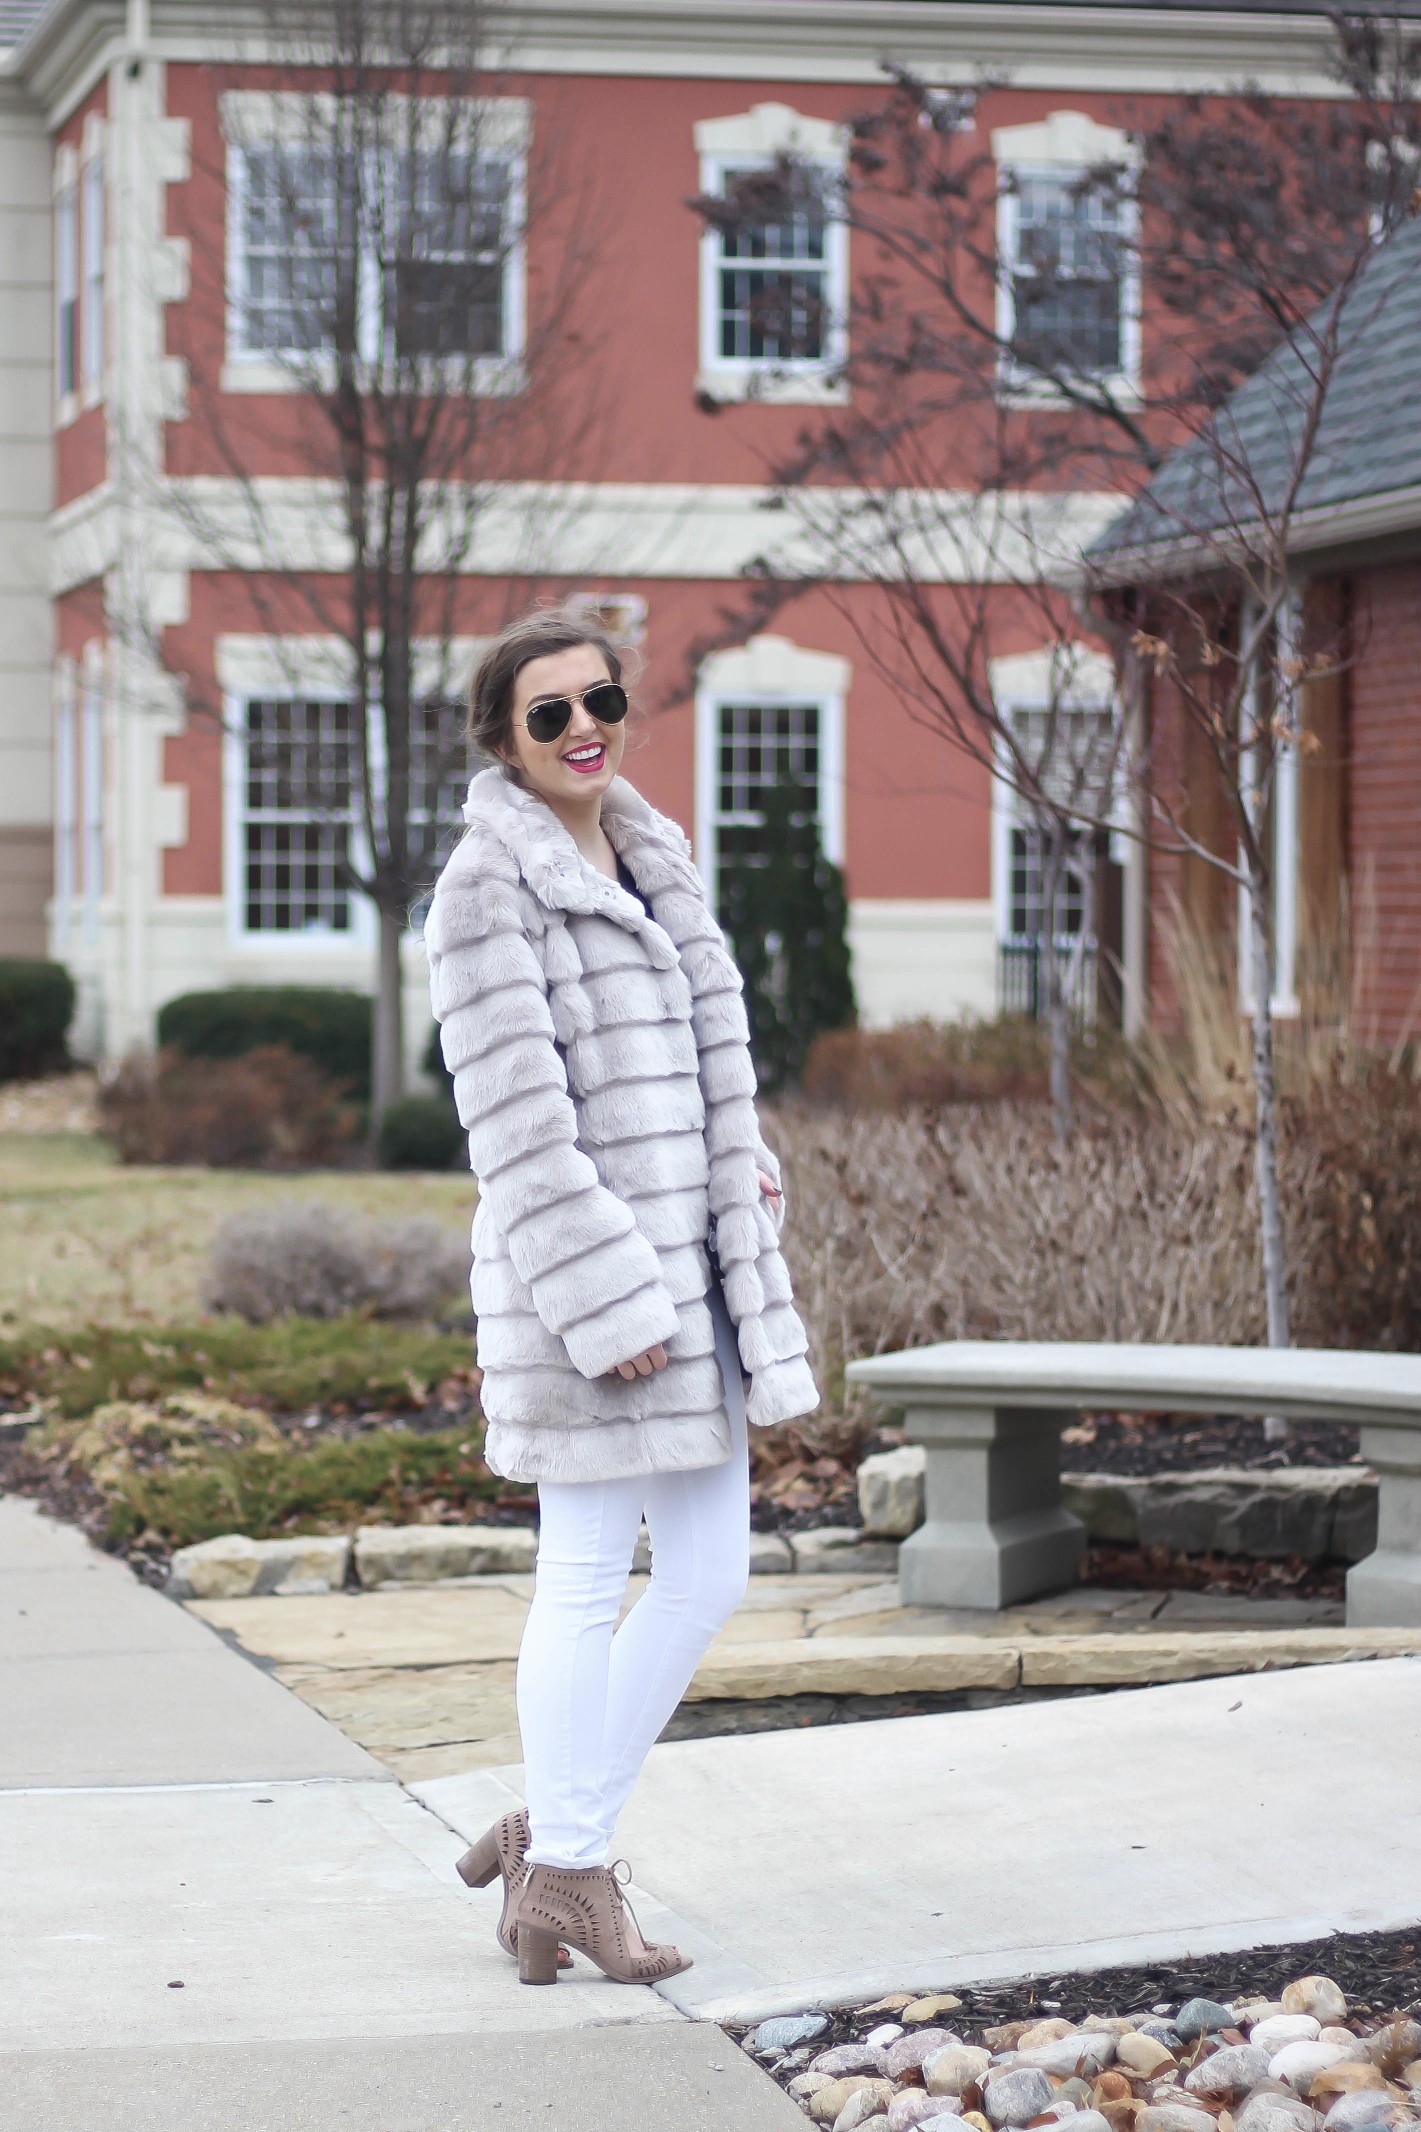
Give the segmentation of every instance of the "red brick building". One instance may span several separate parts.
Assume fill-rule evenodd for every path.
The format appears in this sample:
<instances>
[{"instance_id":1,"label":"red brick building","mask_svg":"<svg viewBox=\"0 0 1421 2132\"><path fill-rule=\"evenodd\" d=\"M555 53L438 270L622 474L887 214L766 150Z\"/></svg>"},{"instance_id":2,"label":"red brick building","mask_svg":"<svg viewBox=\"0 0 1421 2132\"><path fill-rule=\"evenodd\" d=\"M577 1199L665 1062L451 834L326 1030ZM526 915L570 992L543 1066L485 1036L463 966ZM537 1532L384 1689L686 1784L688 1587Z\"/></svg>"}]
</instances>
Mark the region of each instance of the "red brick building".
<instances>
[{"instance_id":1,"label":"red brick building","mask_svg":"<svg viewBox=\"0 0 1421 2132\"><path fill-rule=\"evenodd\" d=\"M565 323L582 338L597 414L570 455L551 459L516 428L460 584L458 643L467 658L519 588L617 599L640 626L648 719L629 773L689 830L710 879L725 836L754 826L758 781L778 766L812 777L826 849L846 867L856 988L866 1020L995 1012L1004 948L1032 924L1025 834L987 773L926 736L855 655L855 634L826 600L801 599L776 632L693 667L691 654L766 541L765 467L789 447L805 410L835 395L836 330L861 262L834 224L776 233L737 255L686 204L786 148L831 165L844 154L844 123L882 88L886 57L951 83L996 76L974 117L1000 170L1027 174L1042 214L1067 214L1081 169L1129 156L1129 126L1185 93L1224 94L1246 77L1313 97L1331 95L1322 10L867 0L520 0L488 115L508 199L547 143L595 180L582 209L597 259ZM346 567L303 455L302 410L281 364L281 275L293 241L265 187L262 139L279 135L292 82L255 59L261 18L203 0L50 0L0 10L0 275L7 285L0 327L0 600L9 673L0 712L0 952L55 952L81 979L80 1043L107 1053L148 1041L161 1002L196 985L284 980L368 984L372 957L370 914L339 880L341 823L296 820L288 795L252 769L271 709L296 696L329 734L349 715L295 579ZM1415 888L1414 803L1395 770L1415 767L1415 724L1399 637L1376 633L1373 662L1354 676L1348 862ZM546 292L571 233L553 218L508 253L479 313L494 389L515 400ZM218 566L182 522L184 494L219 512L238 494L231 440L284 530L263 578ZM811 283L830 323L816 354L772 362L748 320L747 292L766 271ZM1144 1013L1148 964L1146 868L1122 846L1118 938L1129 1013ZM1053 651L1027 628L1003 635L1001 688L1028 713ZM1127 376L1148 326L1123 285L1105 359ZM1083 543L1119 508L1116 496L1070 497ZM1413 565L1378 574L1377 595L1403 626ZM419 941L406 947L412 1044L426 1026ZM1008 292L1021 187L1002 192ZM1104 716L1113 684L1103 660L1082 683Z\"/></svg>"}]
</instances>

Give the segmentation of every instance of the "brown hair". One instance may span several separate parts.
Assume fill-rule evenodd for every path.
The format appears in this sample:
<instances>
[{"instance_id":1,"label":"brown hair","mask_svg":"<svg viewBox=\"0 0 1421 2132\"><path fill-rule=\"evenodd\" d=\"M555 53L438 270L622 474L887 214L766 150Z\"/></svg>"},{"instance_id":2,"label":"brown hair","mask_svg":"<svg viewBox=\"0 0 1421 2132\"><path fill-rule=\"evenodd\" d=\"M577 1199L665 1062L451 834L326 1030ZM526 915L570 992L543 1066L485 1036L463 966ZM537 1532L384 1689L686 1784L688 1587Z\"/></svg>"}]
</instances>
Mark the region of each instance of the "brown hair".
<instances>
[{"instance_id":1,"label":"brown hair","mask_svg":"<svg viewBox=\"0 0 1421 2132\"><path fill-rule=\"evenodd\" d=\"M587 644L601 652L614 682L622 679L622 656L614 640L592 609L580 605L535 609L506 626L483 649L471 680L467 731L471 746L483 756L509 768L503 753L511 733L515 682L520 670L534 659Z\"/></svg>"}]
</instances>

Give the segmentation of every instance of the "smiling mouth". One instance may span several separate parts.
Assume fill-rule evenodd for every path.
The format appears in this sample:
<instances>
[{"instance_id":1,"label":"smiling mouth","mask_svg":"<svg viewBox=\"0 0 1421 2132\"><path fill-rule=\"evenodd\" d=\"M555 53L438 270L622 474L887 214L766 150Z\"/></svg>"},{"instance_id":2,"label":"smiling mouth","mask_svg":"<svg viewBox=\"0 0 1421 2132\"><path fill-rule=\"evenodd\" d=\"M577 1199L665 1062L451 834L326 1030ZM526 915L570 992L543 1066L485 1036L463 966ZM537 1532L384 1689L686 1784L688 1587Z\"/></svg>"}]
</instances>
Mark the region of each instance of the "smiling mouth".
<instances>
[{"instance_id":1,"label":"smiling mouth","mask_svg":"<svg viewBox=\"0 0 1421 2132\"><path fill-rule=\"evenodd\" d=\"M589 774L598 770L603 766L606 756L605 744L599 742L588 744L566 753L560 758L562 762L579 774Z\"/></svg>"}]
</instances>

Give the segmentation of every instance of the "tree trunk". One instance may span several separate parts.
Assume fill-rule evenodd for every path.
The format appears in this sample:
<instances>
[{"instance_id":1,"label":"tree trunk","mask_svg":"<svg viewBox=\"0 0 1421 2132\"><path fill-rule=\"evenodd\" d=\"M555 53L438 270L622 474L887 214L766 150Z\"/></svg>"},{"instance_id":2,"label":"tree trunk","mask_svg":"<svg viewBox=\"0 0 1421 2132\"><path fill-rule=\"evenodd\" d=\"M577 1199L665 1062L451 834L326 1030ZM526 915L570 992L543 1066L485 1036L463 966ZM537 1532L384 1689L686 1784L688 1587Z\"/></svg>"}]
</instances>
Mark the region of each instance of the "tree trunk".
<instances>
[{"instance_id":1,"label":"tree trunk","mask_svg":"<svg viewBox=\"0 0 1421 2132\"><path fill-rule=\"evenodd\" d=\"M1053 1135L1063 1145L1070 1137L1074 1125L1070 1068L1070 1006L1069 985L1063 982L1056 944L1059 933L1059 905L1065 873L1066 832L1060 822L1053 822L1047 836L1049 862L1043 898L1046 1005L1049 1039L1049 1087Z\"/></svg>"},{"instance_id":2,"label":"tree trunk","mask_svg":"<svg viewBox=\"0 0 1421 2132\"><path fill-rule=\"evenodd\" d=\"M373 1133L386 1109L404 1094L404 1065L401 945L404 929L403 916L381 910L378 915L378 935L376 985L373 1019L372 1094L371 1121Z\"/></svg>"},{"instance_id":3,"label":"tree trunk","mask_svg":"<svg viewBox=\"0 0 1421 2132\"><path fill-rule=\"evenodd\" d=\"M1290 1346L1285 1248L1278 1177L1277 1148L1277 1107L1271 1003L1272 975L1266 904L1266 883L1255 882L1250 885L1249 902L1252 990L1253 1070L1256 1112L1255 1133L1256 1177L1259 1200L1268 1346ZM1268 1416L1263 1424L1266 1442L1285 1442L1290 1428L1287 1416Z\"/></svg>"}]
</instances>

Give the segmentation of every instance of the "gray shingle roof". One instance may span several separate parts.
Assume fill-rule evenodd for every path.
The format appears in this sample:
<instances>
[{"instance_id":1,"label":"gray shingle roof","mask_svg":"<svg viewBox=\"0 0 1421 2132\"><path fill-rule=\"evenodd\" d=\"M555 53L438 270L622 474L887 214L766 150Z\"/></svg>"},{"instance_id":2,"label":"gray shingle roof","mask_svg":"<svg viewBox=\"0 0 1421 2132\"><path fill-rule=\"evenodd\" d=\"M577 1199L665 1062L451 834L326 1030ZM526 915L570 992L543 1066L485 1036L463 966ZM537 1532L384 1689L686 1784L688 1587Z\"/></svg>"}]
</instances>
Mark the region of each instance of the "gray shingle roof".
<instances>
[{"instance_id":1,"label":"gray shingle roof","mask_svg":"<svg viewBox=\"0 0 1421 2132\"><path fill-rule=\"evenodd\" d=\"M1342 305L1336 363L1327 389L1314 448L1298 489L1294 514L1315 514L1421 485L1421 220L1420 215L1405 223L1373 255ZM1315 390L1304 355L1307 343L1297 338L1280 346L1227 402L1210 434L1184 447L1165 463L1138 498L1093 545L1092 554L1101 558L1162 543L1175 544L1257 523L1256 494L1271 517L1285 502Z\"/></svg>"}]
</instances>

